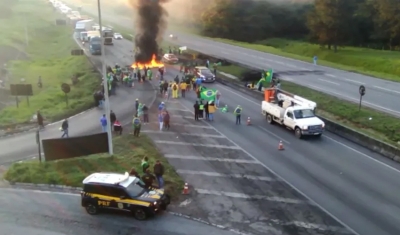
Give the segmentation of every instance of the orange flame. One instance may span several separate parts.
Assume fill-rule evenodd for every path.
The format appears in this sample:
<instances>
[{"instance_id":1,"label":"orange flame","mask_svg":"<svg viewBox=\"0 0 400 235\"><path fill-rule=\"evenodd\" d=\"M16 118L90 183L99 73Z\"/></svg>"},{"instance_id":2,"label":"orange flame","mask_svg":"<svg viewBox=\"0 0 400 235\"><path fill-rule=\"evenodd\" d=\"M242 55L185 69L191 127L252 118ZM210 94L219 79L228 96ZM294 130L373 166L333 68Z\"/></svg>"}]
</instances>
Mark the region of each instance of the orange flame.
<instances>
[{"instance_id":1,"label":"orange flame","mask_svg":"<svg viewBox=\"0 0 400 235\"><path fill-rule=\"evenodd\" d=\"M164 66L164 64L156 60L156 55L154 54L151 61L146 63L136 63L132 64L131 68L136 68L143 69L144 67L149 68L163 68Z\"/></svg>"}]
</instances>

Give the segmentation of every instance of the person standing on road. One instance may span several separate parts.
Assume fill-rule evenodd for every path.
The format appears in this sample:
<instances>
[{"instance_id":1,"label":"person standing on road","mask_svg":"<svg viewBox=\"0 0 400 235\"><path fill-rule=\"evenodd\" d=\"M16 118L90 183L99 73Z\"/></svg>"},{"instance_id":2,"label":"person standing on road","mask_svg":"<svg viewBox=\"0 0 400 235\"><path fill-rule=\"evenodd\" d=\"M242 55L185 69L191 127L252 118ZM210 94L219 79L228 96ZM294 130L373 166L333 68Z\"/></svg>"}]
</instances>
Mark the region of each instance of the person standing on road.
<instances>
[{"instance_id":1,"label":"person standing on road","mask_svg":"<svg viewBox=\"0 0 400 235\"><path fill-rule=\"evenodd\" d=\"M164 167L162 163L158 160L157 160L155 165L154 166L153 172L154 172L156 179L158 183L159 188L163 188L164 186L163 173L164 175Z\"/></svg>"},{"instance_id":2,"label":"person standing on road","mask_svg":"<svg viewBox=\"0 0 400 235\"><path fill-rule=\"evenodd\" d=\"M185 94L186 92L187 86L186 82L182 81L180 84L181 96L183 98L185 98Z\"/></svg>"},{"instance_id":3,"label":"person standing on road","mask_svg":"<svg viewBox=\"0 0 400 235\"><path fill-rule=\"evenodd\" d=\"M194 108L194 112L195 120L198 121L199 119L200 106L198 102L199 101L196 101L193 107Z\"/></svg>"},{"instance_id":4,"label":"person standing on road","mask_svg":"<svg viewBox=\"0 0 400 235\"><path fill-rule=\"evenodd\" d=\"M205 106L204 104L205 118L207 120L209 120L209 104L206 100Z\"/></svg>"},{"instance_id":5,"label":"person standing on road","mask_svg":"<svg viewBox=\"0 0 400 235\"><path fill-rule=\"evenodd\" d=\"M37 120L39 128L40 129L44 129L44 119L39 110L38 109L36 116L37 116Z\"/></svg>"},{"instance_id":6,"label":"person standing on road","mask_svg":"<svg viewBox=\"0 0 400 235\"><path fill-rule=\"evenodd\" d=\"M133 120L132 122L134 131L134 135L135 137L139 137L140 135L141 126L141 122L137 115L136 115Z\"/></svg>"},{"instance_id":7,"label":"person standing on road","mask_svg":"<svg viewBox=\"0 0 400 235\"><path fill-rule=\"evenodd\" d=\"M163 130L164 120L163 122L164 117L163 116L163 112L160 112L158 116L159 126L159 130L162 131Z\"/></svg>"},{"instance_id":8,"label":"person standing on road","mask_svg":"<svg viewBox=\"0 0 400 235\"><path fill-rule=\"evenodd\" d=\"M199 108L199 118L204 118L204 105L202 101L200 101Z\"/></svg>"},{"instance_id":9,"label":"person standing on road","mask_svg":"<svg viewBox=\"0 0 400 235\"><path fill-rule=\"evenodd\" d=\"M236 125L240 125L241 123L241 119L242 109L240 105L238 105L234 111L234 113L236 117Z\"/></svg>"},{"instance_id":10,"label":"person standing on road","mask_svg":"<svg viewBox=\"0 0 400 235\"><path fill-rule=\"evenodd\" d=\"M102 128L102 132L107 132L107 119L105 114L103 114L103 115L100 119L100 123Z\"/></svg>"},{"instance_id":11,"label":"person standing on road","mask_svg":"<svg viewBox=\"0 0 400 235\"><path fill-rule=\"evenodd\" d=\"M67 137L67 138L69 137L68 132L69 126L68 119L65 119L62 124L61 129L61 130L63 133L61 137L62 138Z\"/></svg>"},{"instance_id":12,"label":"person standing on road","mask_svg":"<svg viewBox=\"0 0 400 235\"><path fill-rule=\"evenodd\" d=\"M163 115L163 127L167 130L169 130L170 126L170 116L168 111L166 110Z\"/></svg>"},{"instance_id":13,"label":"person standing on road","mask_svg":"<svg viewBox=\"0 0 400 235\"><path fill-rule=\"evenodd\" d=\"M111 125L115 125L114 124L117 119L115 114L111 109L110 115L110 119Z\"/></svg>"},{"instance_id":14,"label":"person standing on road","mask_svg":"<svg viewBox=\"0 0 400 235\"><path fill-rule=\"evenodd\" d=\"M215 103L212 101L210 101L208 105L209 116L209 120L212 121L214 121L214 114L216 110Z\"/></svg>"},{"instance_id":15,"label":"person standing on road","mask_svg":"<svg viewBox=\"0 0 400 235\"><path fill-rule=\"evenodd\" d=\"M135 102L135 112L137 113L138 112L139 104L139 99L137 98Z\"/></svg>"}]
</instances>

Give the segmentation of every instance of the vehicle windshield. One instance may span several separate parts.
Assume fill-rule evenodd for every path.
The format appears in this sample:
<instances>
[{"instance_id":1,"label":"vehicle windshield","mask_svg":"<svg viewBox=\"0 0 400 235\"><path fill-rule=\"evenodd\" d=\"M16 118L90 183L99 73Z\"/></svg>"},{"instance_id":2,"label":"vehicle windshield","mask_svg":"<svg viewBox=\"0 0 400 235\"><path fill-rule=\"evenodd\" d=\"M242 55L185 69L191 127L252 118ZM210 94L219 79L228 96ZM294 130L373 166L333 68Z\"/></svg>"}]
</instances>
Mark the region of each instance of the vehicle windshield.
<instances>
[{"instance_id":1,"label":"vehicle windshield","mask_svg":"<svg viewBox=\"0 0 400 235\"><path fill-rule=\"evenodd\" d=\"M304 109L302 110L294 110L294 115L296 119L300 119L309 118L315 117L314 112L310 109Z\"/></svg>"},{"instance_id":2,"label":"vehicle windshield","mask_svg":"<svg viewBox=\"0 0 400 235\"><path fill-rule=\"evenodd\" d=\"M145 189L145 185L141 180L137 179L131 183L126 189L127 191L131 197L136 197L140 195Z\"/></svg>"},{"instance_id":3,"label":"vehicle windshield","mask_svg":"<svg viewBox=\"0 0 400 235\"><path fill-rule=\"evenodd\" d=\"M206 69L202 69L201 71L200 69L201 74L206 75L213 75L210 70Z\"/></svg>"}]
</instances>

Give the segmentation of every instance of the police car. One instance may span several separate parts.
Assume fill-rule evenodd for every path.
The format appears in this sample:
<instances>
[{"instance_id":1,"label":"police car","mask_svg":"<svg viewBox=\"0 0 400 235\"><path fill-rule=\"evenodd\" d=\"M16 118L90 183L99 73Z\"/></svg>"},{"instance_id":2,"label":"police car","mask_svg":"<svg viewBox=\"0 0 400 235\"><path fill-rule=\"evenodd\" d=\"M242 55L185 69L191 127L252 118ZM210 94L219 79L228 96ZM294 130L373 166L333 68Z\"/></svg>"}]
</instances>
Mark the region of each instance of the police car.
<instances>
[{"instance_id":1,"label":"police car","mask_svg":"<svg viewBox=\"0 0 400 235\"><path fill-rule=\"evenodd\" d=\"M126 211L132 213L135 218L139 220L144 220L162 210L166 210L168 205L170 204L170 197L165 193L163 189L150 188L146 188L143 182L138 178L130 175L126 172L125 174L113 173L95 173L88 176L83 180L83 190L81 193L81 205L86 209L87 213L93 215L97 214L101 211L106 209Z\"/></svg>"}]
</instances>

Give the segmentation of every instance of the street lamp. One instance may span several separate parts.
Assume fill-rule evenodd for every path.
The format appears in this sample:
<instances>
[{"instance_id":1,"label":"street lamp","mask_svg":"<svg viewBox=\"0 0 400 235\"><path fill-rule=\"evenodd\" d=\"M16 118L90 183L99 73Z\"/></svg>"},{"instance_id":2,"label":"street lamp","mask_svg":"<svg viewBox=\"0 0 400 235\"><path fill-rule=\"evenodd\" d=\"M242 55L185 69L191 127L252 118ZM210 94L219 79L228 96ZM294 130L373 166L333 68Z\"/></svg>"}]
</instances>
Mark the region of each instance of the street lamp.
<instances>
[{"instance_id":1,"label":"street lamp","mask_svg":"<svg viewBox=\"0 0 400 235\"><path fill-rule=\"evenodd\" d=\"M98 15L99 27L101 43L101 53L102 71L103 83L105 102L105 111L107 122L107 132L108 138L109 154L113 156L113 151L112 134L111 130L112 130L110 118L110 105L108 88L107 73L106 65L105 60L105 53L104 40L102 30L101 6L100 0L97 0L98 10Z\"/></svg>"}]
</instances>

